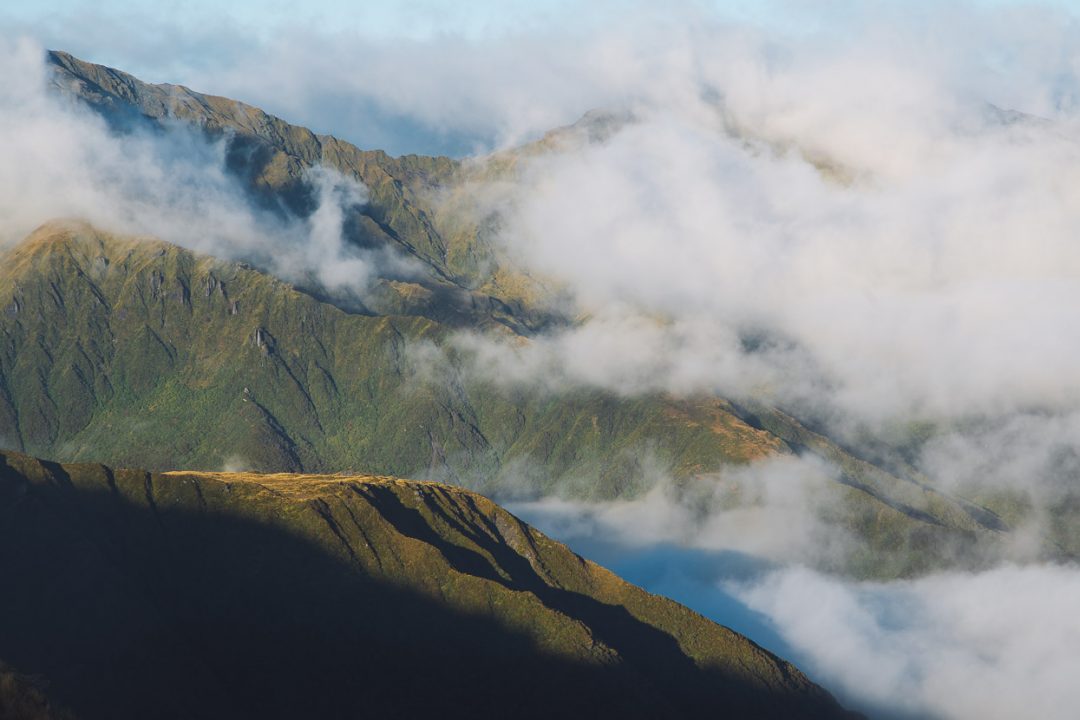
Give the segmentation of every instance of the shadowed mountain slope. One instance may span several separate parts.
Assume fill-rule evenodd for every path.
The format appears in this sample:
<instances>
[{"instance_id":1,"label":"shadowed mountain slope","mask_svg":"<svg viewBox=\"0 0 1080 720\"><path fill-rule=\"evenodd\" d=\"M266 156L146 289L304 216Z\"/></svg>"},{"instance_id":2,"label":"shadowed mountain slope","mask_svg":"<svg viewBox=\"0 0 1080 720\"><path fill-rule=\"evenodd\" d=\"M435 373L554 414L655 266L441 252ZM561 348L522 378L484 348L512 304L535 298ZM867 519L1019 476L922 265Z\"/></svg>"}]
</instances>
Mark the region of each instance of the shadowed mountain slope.
<instances>
[{"instance_id":1,"label":"shadowed mountain slope","mask_svg":"<svg viewBox=\"0 0 1080 720\"><path fill-rule=\"evenodd\" d=\"M14 453L0 454L0 570L6 582L0 597L0 657L49 681L55 697L85 718L345 717L496 716L701 717L847 717L834 700L794 668L744 638L668 600L648 594L552 541L481 496L444 485L376 477L118 471L99 465L56 465Z\"/></svg>"},{"instance_id":2,"label":"shadowed mountain slope","mask_svg":"<svg viewBox=\"0 0 1080 720\"><path fill-rule=\"evenodd\" d=\"M7 720L75 720L74 716L65 709L59 707L50 699L43 679L39 677L29 677L12 670L0 662L0 718Z\"/></svg>"}]
</instances>

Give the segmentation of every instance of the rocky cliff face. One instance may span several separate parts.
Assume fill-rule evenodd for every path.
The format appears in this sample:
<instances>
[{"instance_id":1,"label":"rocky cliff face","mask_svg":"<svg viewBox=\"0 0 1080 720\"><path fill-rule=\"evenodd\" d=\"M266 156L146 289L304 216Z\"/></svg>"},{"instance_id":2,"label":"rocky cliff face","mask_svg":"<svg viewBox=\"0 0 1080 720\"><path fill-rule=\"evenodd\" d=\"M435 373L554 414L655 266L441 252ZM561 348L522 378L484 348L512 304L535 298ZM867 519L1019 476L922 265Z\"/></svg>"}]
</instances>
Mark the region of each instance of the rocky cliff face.
<instances>
[{"instance_id":1,"label":"rocky cliff face","mask_svg":"<svg viewBox=\"0 0 1080 720\"><path fill-rule=\"evenodd\" d=\"M83 718L304 717L418 717L423 714L534 717L571 716L636 717L845 717L844 710L796 669L734 633L668 600L648 594L567 550L481 496L445 485L368 476L272 475L115 470L99 465L58 465L7 452L0 456L0 568L6 583L0 598L0 654L15 666L47 678L55 695Z\"/></svg>"}]
</instances>

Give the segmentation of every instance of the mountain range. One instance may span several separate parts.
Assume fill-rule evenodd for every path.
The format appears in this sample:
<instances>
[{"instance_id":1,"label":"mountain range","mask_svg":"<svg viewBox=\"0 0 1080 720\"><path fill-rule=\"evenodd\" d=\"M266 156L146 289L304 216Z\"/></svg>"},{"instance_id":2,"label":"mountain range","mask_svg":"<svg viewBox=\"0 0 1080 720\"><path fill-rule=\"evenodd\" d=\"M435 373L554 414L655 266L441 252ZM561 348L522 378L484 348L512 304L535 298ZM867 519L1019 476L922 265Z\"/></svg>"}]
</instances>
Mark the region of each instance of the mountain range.
<instances>
[{"instance_id":1,"label":"mountain range","mask_svg":"<svg viewBox=\"0 0 1080 720\"><path fill-rule=\"evenodd\" d=\"M118 71L51 51L52 84L64 97L93 108L121 133L149 126L162 133L178 121L199 129L210 141L225 138L227 167L254 204L303 218L316 203L306 170L324 164L367 186L370 200L345 218L346 238L357 247L385 247L419 262L426 271L405 281L383 276L361 304L314 287L291 286L254 267L202 257L162 243L120 237L77 223L48 223L13 250L0 271L3 391L0 395L0 435L11 448L58 459L115 462L150 468L218 469L232 462L263 471L362 471L444 480L486 492L541 494L559 492L581 498L631 497L647 488L649 468L658 467L681 482L770 455L811 453L841 469L829 503L867 546L849 562L858 574L896 576L994 552L1018 512L1007 505L980 506L943 492L909 468L880 464L766 403L732 402L718 397L622 396L594 389L562 393L506 389L450 363L434 379L417 370L410 349L444 345L456 329L497 332L522 342L545 327L575 322L558 311L551 283L533 278L502 251L489 232L500 221L495 213L478 214L467 199L480 178L511 178L522 157L602 139L632 118L595 113L528 146L475 160L409 156L394 158L298 127L242 103L171 85L151 85ZM1049 555L1076 553L1074 538L1054 537L1046 547ZM56 322L63 315L78 315L77 322Z\"/></svg>"},{"instance_id":2,"label":"mountain range","mask_svg":"<svg viewBox=\"0 0 1080 720\"><path fill-rule=\"evenodd\" d=\"M795 668L725 628L621 581L534 530L485 498L633 499L648 491L659 473L690 497L704 483L733 507L755 495L729 472L766 458L811 455L836 470L822 492L822 520L854 538L843 557L823 569L858 577L897 578L953 566L977 567L1000 553L1027 510L1009 499L962 497L937 487L914 468L839 441L817 424L764 400L653 393L632 397L593 388L511 387L473 371L453 339L462 330L526 346L546 331L580 322L561 300L558 283L519 266L495 240L501 218L473 196L482 184L513 181L523 159L603 139L633 117L599 112L522 147L474 159L388 155L299 127L238 101L141 81L123 72L49 51L50 88L68 101L98 113L118 136L192 131L223 148L226 172L253 207L286 221L305 221L319 206L311 170L326 167L368 188L367 201L346 208L341 231L350 248L386 252L409 261L410 273L383 266L364 294L326 288L316 276L282 279L260 257L223 259L72 218L48 218L22 242L0 250L0 448L0 570L17 591L0 597L0 700L29 717L77 717L404 716L468 707L480 715L618 714L623 717L684 717L721 707L736 717L841 717L845 711ZM1061 521L1041 543L1046 558L1076 558L1080 539Z\"/></svg>"}]
</instances>

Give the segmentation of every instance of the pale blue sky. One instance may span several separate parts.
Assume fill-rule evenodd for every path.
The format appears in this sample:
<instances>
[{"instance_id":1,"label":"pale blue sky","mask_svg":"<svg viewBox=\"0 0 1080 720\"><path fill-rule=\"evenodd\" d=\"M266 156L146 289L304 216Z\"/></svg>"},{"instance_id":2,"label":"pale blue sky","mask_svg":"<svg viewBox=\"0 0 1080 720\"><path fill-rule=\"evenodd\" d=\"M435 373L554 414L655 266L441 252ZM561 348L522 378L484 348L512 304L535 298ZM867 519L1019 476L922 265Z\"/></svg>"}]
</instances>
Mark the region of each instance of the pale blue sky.
<instances>
[{"instance_id":1,"label":"pale blue sky","mask_svg":"<svg viewBox=\"0 0 1080 720\"><path fill-rule=\"evenodd\" d=\"M532 133L574 120L583 112L605 101L601 77L590 87L561 56L630 15L646 18L636 26L647 46L655 24L681 16L687 28L699 20L734 21L782 37L843 32L867 17L904 17L941 37L962 32L965 22L942 13L942 8L1036 6L1059 12L1048 21L1051 28L1064 24L1060 20L1080 16L1080 0L670 0L663 4L641 0L475 0L401 0L394 2L331 0L159 0L0 0L0 37L28 36L44 47L67 50L85 59L123 69L151 82L172 82L249 101L292 121L388 151L463 154L506 140L511 125ZM534 98L520 92L523 83L548 94ZM440 78L425 83L423 75ZM454 98L459 90L469 99Z\"/></svg>"},{"instance_id":2,"label":"pale blue sky","mask_svg":"<svg viewBox=\"0 0 1080 720\"><path fill-rule=\"evenodd\" d=\"M101 15L126 14L149 14L181 23L211 17L228 17L256 29L297 22L312 23L328 29L349 29L378 35L420 38L446 32L480 35L536 24L573 22L583 15L596 16L650 3L631 0L593 0L587 3L563 0L398 0L391 2L344 0L308 0L303 3L287 0L161 0L151 2L136 0L9 0L0 11L0 15L32 21L78 16L89 10ZM839 15L856 6L889 5L889 1L875 0L699 0L687 3L722 15L784 25L786 15L817 16ZM974 5L1041 5L1080 10L1080 0L969 0Z\"/></svg>"},{"instance_id":3,"label":"pale blue sky","mask_svg":"<svg viewBox=\"0 0 1080 720\"><path fill-rule=\"evenodd\" d=\"M142 74L152 74L163 66L160 58L146 63L137 51L137 38L115 38L115 42L103 43L99 40L110 25L120 28L128 23L175 28L176 33L211 37L215 30L239 32L254 40L284 28L299 27L327 33L348 32L374 38L420 40L449 35L475 39L522 31L606 22L613 18L642 8L651 10L687 8L713 17L736 20L776 30L802 32L842 26L846 18L880 8L936 8L949 5L992 6L1040 6L1063 9L1080 16L1080 0L670 0L664 4L642 0L404 0L307 0L301 4L292 0L28 0L8 0L0 5L0 30L31 31L45 46L62 48ZM217 47L217 54L230 52L228 48ZM184 64L199 62L190 57Z\"/></svg>"},{"instance_id":4,"label":"pale blue sky","mask_svg":"<svg viewBox=\"0 0 1080 720\"><path fill-rule=\"evenodd\" d=\"M13 0L0 12L29 21L77 15L89 10L102 14L142 14L149 10L158 17L168 17L178 22L209 16L227 16L254 29L271 27L280 23L302 22L316 24L328 29L349 29L376 35L421 38L445 32L480 35L512 29L525 25L573 21L588 7L587 14L616 11L620 7L643 3L601 1L586 4L569 0L475 0L471 1L435 0L399 0L395 2L359 2L347 0L313 0L301 4L288 0L236 0L226 3L215 0L163 0L152 4L135 0ZM765 3L742 0L713 0L698 4L741 16L762 17Z\"/></svg>"}]
</instances>

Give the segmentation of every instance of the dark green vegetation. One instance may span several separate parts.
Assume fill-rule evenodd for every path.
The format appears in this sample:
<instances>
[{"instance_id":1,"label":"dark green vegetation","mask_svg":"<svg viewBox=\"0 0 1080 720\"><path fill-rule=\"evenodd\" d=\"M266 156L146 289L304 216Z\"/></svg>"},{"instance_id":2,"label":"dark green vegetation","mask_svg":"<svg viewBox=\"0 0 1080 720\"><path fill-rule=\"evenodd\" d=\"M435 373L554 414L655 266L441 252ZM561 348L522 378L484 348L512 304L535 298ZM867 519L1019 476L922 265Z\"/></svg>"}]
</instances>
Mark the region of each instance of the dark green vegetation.
<instances>
[{"instance_id":1,"label":"dark green vegetation","mask_svg":"<svg viewBox=\"0 0 1080 720\"><path fill-rule=\"evenodd\" d=\"M0 648L6 661L49 680L51 694L82 718L517 717L684 717L827 718L847 716L834 700L790 665L738 635L676 604L628 584L534 530L483 497L443 485L379 477L166 473L47 463L16 453L0 454ZM0 707L23 691L0 676Z\"/></svg>"},{"instance_id":2,"label":"dark green vegetation","mask_svg":"<svg viewBox=\"0 0 1080 720\"><path fill-rule=\"evenodd\" d=\"M268 471L362 471L441 480L499 495L555 492L582 498L632 497L648 486L650 476L667 473L679 483L712 482L729 468L778 453L821 455L840 471L819 499L826 519L858 540L834 569L889 578L961 562L973 565L994 554L1013 521L934 489L913 470L871 463L775 408L737 405L720 398L624 397L595 390L510 389L475 377L452 350L432 369L422 360L463 326L525 344L539 328L569 321L555 313L551 292L503 257L488 235L497 218L477 213L472 189L483 178L511 177L521 156L600 138L618 118L592 117L520 150L469 162L414 156L395 158L310 132L238 102L170 85L149 85L118 71L50 52L54 86L98 111L121 133L142 127L165 133L176 120L189 122L211 138L228 138L228 167L256 204L302 219L315 203L303 172L320 163L361 181L371 190L371 201L346 219L347 238L359 246L392 248L424 265L426 277L403 282L384 277L362 308L327 297L316 288L294 288L248 266L198 256L155 240L117 237L77 223L50 223L0 258L0 445L60 460L90 460L155 469L240 467ZM730 502L754 495L753 488L733 487Z\"/></svg>"}]
</instances>

